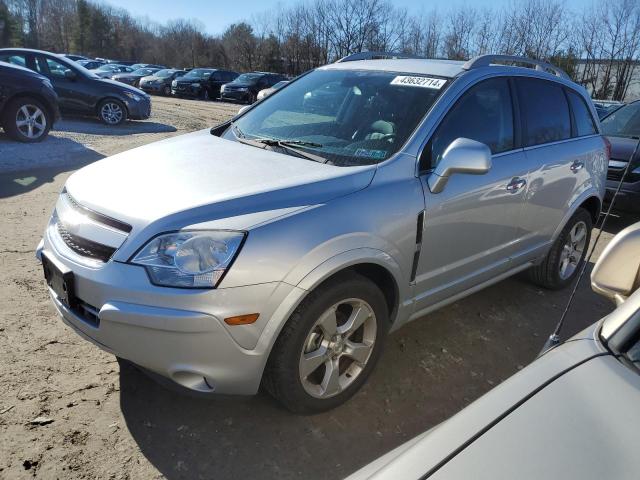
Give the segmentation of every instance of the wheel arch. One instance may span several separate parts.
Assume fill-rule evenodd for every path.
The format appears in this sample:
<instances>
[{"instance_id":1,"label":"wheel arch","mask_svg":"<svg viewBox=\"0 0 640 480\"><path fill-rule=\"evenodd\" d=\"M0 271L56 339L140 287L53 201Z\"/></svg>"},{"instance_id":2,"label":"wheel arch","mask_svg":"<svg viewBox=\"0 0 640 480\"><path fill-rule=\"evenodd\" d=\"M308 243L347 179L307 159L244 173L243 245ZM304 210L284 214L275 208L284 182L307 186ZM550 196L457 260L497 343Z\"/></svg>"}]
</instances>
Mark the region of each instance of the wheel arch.
<instances>
[{"instance_id":1,"label":"wheel arch","mask_svg":"<svg viewBox=\"0 0 640 480\"><path fill-rule=\"evenodd\" d=\"M114 94L111 94L106 96L102 97L96 102L95 109L95 115L99 117L100 115L100 108L102 104L106 101L111 100L115 100L122 104L124 107L126 115L126 119L125 120L129 118L129 110L126 101Z\"/></svg>"},{"instance_id":2,"label":"wheel arch","mask_svg":"<svg viewBox=\"0 0 640 480\"><path fill-rule=\"evenodd\" d=\"M24 98L31 98L41 103L47 111L48 116L51 121L51 125L53 125L55 118L55 112L49 101L43 96L36 92L32 92L20 91L22 92L17 92L10 97L6 98L3 104L3 115L4 113L4 108L11 102L17 99Z\"/></svg>"},{"instance_id":3,"label":"wheel arch","mask_svg":"<svg viewBox=\"0 0 640 480\"><path fill-rule=\"evenodd\" d=\"M594 227L598 219L602 206L602 200L596 193L594 190L588 190L581 195L576 199L568 210L564 217L557 227L552 238L552 242L554 242L567 223L579 208L583 208L590 213Z\"/></svg>"}]
</instances>

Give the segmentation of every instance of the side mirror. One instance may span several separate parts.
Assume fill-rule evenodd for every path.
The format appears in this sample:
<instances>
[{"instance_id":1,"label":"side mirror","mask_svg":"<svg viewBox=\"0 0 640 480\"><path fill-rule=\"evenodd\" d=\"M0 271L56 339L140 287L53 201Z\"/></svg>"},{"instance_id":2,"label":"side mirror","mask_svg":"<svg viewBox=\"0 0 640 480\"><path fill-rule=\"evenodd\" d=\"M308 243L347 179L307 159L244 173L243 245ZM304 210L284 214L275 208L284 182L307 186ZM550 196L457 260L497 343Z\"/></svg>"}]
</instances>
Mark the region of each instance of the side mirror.
<instances>
[{"instance_id":1,"label":"side mirror","mask_svg":"<svg viewBox=\"0 0 640 480\"><path fill-rule=\"evenodd\" d=\"M613 238L601 254L591 274L591 286L595 292L612 300L618 305L622 303L640 287L640 221L624 229Z\"/></svg>"},{"instance_id":2,"label":"side mirror","mask_svg":"<svg viewBox=\"0 0 640 480\"><path fill-rule=\"evenodd\" d=\"M239 110L237 115L241 115L242 114L252 106L250 105L246 105L242 107Z\"/></svg>"},{"instance_id":3,"label":"side mirror","mask_svg":"<svg viewBox=\"0 0 640 480\"><path fill-rule=\"evenodd\" d=\"M492 165L490 148L486 145L477 141L465 138L458 138L449 145L443 154L442 158L428 179L428 185L431 192L435 194L439 193L443 190L451 175L459 173L480 175L485 174L489 171Z\"/></svg>"},{"instance_id":4,"label":"side mirror","mask_svg":"<svg viewBox=\"0 0 640 480\"><path fill-rule=\"evenodd\" d=\"M69 69L67 70L65 70L64 75L65 78L69 80L75 80L77 77L74 71Z\"/></svg>"}]
</instances>

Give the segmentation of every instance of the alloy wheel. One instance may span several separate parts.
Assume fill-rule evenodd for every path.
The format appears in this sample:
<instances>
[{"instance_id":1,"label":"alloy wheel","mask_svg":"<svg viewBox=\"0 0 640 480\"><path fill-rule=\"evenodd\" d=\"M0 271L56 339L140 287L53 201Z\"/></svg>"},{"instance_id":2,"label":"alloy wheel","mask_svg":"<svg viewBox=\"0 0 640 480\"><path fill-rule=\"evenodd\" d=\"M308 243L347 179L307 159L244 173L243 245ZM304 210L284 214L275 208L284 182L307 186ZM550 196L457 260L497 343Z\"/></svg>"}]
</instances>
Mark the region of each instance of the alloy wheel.
<instances>
[{"instance_id":1,"label":"alloy wheel","mask_svg":"<svg viewBox=\"0 0 640 480\"><path fill-rule=\"evenodd\" d=\"M124 114L122 107L118 104L114 102L106 102L101 109L101 116L103 120L107 123L112 124L117 124L121 122Z\"/></svg>"},{"instance_id":2,"label":"alloy wheel","mask_svg":"<svg viewBox=\"0 0 640 480\"><path fill-rule=\"evenodd\" d=\"M24 104L18 110L16 116L16 126L19 132L25 137L29 139L36 139L42 136L46 130L47 122L45 114L38 106L31 104Z\"/></svg>"},{"instance_id":3,"label":"alloy wheel","mask_svg":"<svg viewBox=\"0 0 640 480\"><path fill-rule=\"evenodd\" d=\"M341 301L325 311L314 325L305 340L299 363L299 377L305 391L310 395L317 398L328 398L339 394L351 385L363 371L373 352L377 331L376 315L368 303L360 299L353 298Z\"/></svg>"},{"instance_id":4,"label":"alloy wheel","mask_svg":"<svg viewBox=\"0 0 640 480\"><path fill-rule=\"evenodd\" d=\"M580 221L573 226L569 232L566 243L563 247L560 257L559 268L559 275L562 280L566 280L572 276L578 267L583 257L586 245L587 233L587 227L585 223Z\"/></svg>"}]
</instances>

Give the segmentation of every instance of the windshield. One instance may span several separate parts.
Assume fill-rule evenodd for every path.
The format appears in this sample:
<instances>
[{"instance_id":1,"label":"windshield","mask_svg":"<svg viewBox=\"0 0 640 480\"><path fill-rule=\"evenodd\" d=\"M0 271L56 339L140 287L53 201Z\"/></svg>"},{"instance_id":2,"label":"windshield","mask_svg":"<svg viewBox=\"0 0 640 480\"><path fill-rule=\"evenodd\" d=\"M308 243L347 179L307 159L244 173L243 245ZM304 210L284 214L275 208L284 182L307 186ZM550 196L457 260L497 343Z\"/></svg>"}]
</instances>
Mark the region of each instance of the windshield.
<instances>
[{"instance_id":1,"label":"windshield","mask_svg":"<svg viewBox=\"0 0 640 480\"><path fill-rule=\"evenodd\" d=\"M107 64L98 68L97 70L104 71L112 71L117 69L121 66L113 64L112 64Z\"/></svg>"},{"instance_id":2,"label":"windshield","mask_svg":"<svg viewBox=\"0 0 640 480\"><path fill-rule=\"evenodd\" d=\"M210 76L212 72L211 70L201 69L193 69L183 76L184 79L205 79L209 77Z\"/></svg>"},{"instance_id":3,"label":"windshield","mask_svg":"<svg viewBox=\"0 0 640 480\"><path fill-rule=\"evenodd\" d=\"M225 131L224 138L240 141L272 139L295 143L296 147L324 158L325 163L342 166L369 165L385 160L399 150L446 86L446 79L390 72L330 70L316 70L292 83L278 95L267 97L236 121L233 128Z\"/></svg>"},{"instance_id":4,"label":"windshield","mask_svg":"<svg viewBox=\"0 0 640 480\"><path fill-rule=\"evenodd\" d=\"M237 77L233 82L234 83L253 83L263 76L262 74L253 74L249 73L247 74L242 74Z\"/></svg>"},{"instance_id":5,"label":"windshield","mask_svg":"<svg viewBox=\"0 0 640 480\"><path fill-rule=\"evenodd\" d=\"M160 70L154 73L154 76L162 78L170 77L175 71L176 70L168 69L162 69L164 70Z\"/></svg>"},{"instance_id":6,"label":"windshield","mask_svg":"<svg viewBox=\"0 0 640 480\"><path fill-rule=\"evenodd\" d=\"M623 106L612 113L601 121L602 130L604 135L635 138L640 138L640 101Z\"/></svg>"},{"instance_id":7,"label":"windshield","mask_svg":"<svg viewBox=\"0 0 640 480\"><path fill-rule=\"evenodd\" d=\"M155 71L155 69L149 68L139 68L141 69L134 70L132 73L132 75L139 75L143 76L150 75Z\"/></svg>"}]
</instances>

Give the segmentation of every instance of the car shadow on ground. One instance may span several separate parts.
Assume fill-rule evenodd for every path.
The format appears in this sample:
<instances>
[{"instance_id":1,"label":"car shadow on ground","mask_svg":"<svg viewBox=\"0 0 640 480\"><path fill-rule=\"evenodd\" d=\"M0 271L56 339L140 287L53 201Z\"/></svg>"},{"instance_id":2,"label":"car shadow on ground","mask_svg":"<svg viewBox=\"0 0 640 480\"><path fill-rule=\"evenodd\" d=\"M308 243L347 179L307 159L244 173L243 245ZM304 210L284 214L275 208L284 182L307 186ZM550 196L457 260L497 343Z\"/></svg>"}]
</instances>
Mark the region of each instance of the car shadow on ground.
<instances>
[{"instance_id":1,"label":"car shadow on ground","mask_svg":"<svg viewBox=\"0 0 640 480\"><path fill-rule=\"evenodd\" d=\"M126 362L122 362L120 374L120 405L127 427L145 457L168 479L216 478L307 479L339 479L449 417L534 359L559 318L570 292L542 290L518 278L511 278L413 322L388 337L383 357L364 388L350 401L333 411L313 416L299 416L288 413L263 392L252 398L234 397L205 399L193 398L166 389ZM613 305L591 292L587 281L583 280L562 337L568 338L611 311Z\"/></svg>"},{"instance_id":2,"label":"car shadow on ground","mask_svg":"<svg viewBox=\"0 0 640 480\"><path fill-rule=\"evenodd\" d=\"M88 117L66 117L55 125L55 130L63 132L74 133L110 136L121 136L134 134L157 133L168 133L178 131L174 126L148 120L144 121L136 121L132 120L116 126L106 125L98 120Z\"/></svg>"},{"instance_id":3,"label":"car shadow on ground","mask_svg":"<svg viewBox=\"0 0 640 480\"><path fill-rule=\"evenodd\" d=\"M105 156L73 140L66 138L51 136L39 143L27 144L13 141L0 131L0 198L7 198L25 193L53 180L58 174L74 170L104 157Z\"/></svg>"}]
</instances>

